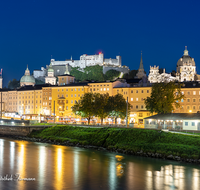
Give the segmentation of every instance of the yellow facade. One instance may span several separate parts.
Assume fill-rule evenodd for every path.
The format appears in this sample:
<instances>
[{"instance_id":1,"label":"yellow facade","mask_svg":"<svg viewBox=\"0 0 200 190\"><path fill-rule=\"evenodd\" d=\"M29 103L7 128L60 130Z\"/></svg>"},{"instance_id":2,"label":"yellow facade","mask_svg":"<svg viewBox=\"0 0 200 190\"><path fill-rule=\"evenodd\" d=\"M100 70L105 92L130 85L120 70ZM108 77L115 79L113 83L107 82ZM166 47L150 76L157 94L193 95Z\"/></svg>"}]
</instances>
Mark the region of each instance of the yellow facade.
<instances>
[{"instance_id":1,"label":"yellow facade","mask_svg":"<svg viewBox=\"0 0 200 190\"><path fill-rule=\"evenodd\" d=\"M180 101L179 104L180 102L180 108L174 110L174 113L197 113L197 111L200 111L200 88L182 88L181 90L184 95L185 95L185 99Z\"/></svg>"},{"instance_id":2,"label":"yellow facade","mask_svg":"<svg viewBox=\"0 0 200 190\"><path fill-rule=\"evenodd\" d=\"M72 107L75 103L79 101L81 96L88 92L88 86L86 85L82 86L74 85L75 86L72 85L68 86L62 86L52 87L52 113L54 113L54 103L55 105L55 114L56 116L67 117L72 118L70 117L75 117L75 116L72 111Z\"/></svg>"},{"instance_id":3,"label":"yellow facade","mask_svg":"<svg viewBox=\"0 0 200 190\"><path fill-rule=\"evenodd\" d=\"M18 112L21 114L43 114L42 99L42 89L40 90L28 90L18 91Z\"/></svg>"},{"instance_id":4,"label":"yellow facade","mask_svg":"<svg viewBox=\"0 0 200 190\"><path fill-rule=\"evenodd\" d=\"M139 127L143 127L143 119L151 115L146 109L144 101L147 97L151 95L151 87L122 87L127 85L126 83L118 81L112 82L109 81L105 82L76 83L67 85L55 86L45 86L38 88L33 87L29 88L23 88L16 90L1 90L0 95L0 101L2 93L2 112L17 112L22 115L39 115L54 116L54 102L55 104L55 114L56 118L76 118L77 116L73 114L71 107L80 100L80 97L89 92L102 94L107 93L112 97L118 93L122 94L125 99L127 99L131 106L129 121L131 123L136 123ZM195 87L187 88L183 87L181 90L184 95L185 95L185 99L180 101L181 108L173 110L176 113L186 113L190 112L195 113L200 110L200 87Z\"/></svg>"}]
</instances>

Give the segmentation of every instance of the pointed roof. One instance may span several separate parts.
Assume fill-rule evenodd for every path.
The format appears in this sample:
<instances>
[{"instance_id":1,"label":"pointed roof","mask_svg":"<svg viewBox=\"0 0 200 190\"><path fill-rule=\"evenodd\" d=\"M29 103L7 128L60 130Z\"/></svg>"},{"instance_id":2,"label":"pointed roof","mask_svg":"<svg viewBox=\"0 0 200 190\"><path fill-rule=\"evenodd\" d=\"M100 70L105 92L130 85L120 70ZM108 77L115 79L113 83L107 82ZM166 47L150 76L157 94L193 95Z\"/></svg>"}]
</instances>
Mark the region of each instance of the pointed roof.
<instances>
[{"instance_id":1,"label":"pointed roof","mask_svg":"<svg viewBox=\"0 0 200 190\"><path fill-rule=\"evenodd\" d=\"M184 56L188 56L189 54L188 53L187 46L185 46L184 55Z\"/></svg>"},{"instance_id":2,"label":"pointed roof","mask_svg":"<svg viewBox=\"0 0 200 190\"><path fill-rule=\"evenodd\" d=\"M142 51L141 53L141 57L139 69L143 69L144 70L142 57Z\"/></svg>"}]
</instances>

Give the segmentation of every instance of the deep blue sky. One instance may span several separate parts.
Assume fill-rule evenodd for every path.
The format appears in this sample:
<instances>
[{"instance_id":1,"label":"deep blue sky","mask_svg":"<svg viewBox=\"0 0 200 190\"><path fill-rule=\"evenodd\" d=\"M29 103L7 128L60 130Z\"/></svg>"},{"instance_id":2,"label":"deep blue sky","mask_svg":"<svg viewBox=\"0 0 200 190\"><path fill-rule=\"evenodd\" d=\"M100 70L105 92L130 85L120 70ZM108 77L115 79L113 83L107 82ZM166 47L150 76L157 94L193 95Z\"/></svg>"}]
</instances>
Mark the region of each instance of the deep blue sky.
<instances>
[{"instance_id":1,"label":"deep blue sky","mask_svg":"<svg viewBox=\"0 0 200 190\"><path fill-rule=\"evenodd\" d=\"M131 69L138 69L140 60L140 54L142 49L145 72L149 73L149 66L158 65L162 68L166 68L166 73L176 69L176 64L178 60L183 54L185 46L188 46L189 54L196 60L197 72L200 75L200 1L194 0L170 0L166 1L156 0L142 0L138 1L132 0L104 0L98 1L90 0L86 1L80 0L17 0L0 1L0 68L3 68L3 74L4 82L3 86L7 86L8 81L14 78L19 80L24 73L27 63L31 72L35 69L39 69L44 66L50 63L51 55L54 59L59 60L69 59L72 55L74 59L78 59L81 54L94 54L101 50L104 54L106 58L115 58L116 55L121 55L123 65L128 65Z\"/></svg>"}]
</instances>

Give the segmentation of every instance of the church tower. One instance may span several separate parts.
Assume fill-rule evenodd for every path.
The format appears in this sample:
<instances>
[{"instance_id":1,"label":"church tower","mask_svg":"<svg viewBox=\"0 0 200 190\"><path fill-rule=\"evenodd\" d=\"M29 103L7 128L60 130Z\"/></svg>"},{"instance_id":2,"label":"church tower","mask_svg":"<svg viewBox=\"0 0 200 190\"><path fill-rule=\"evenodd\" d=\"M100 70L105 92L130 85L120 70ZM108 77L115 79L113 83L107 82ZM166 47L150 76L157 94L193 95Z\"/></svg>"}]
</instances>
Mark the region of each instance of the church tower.
<instances>
[{"instance_id":1,"label":"church tower","mask_svg":"<svg viewBox=\"0 0 200 190\"><path fill-rule=\"evenodd\" d=\"M187 81L194 81L194 78L196 74L196 67L195 63L194 58L190 57L188 53L187 46L185 46L185 48L183 56L178 60L177 65L177 76L179 76L179 80L180 82Z\"/></svg>"},{"instance_id":2,"label":"church tower","mask_svg":"<svg viewBox=\"0 0 200 190\"><path fill-rule=\"evenodd\" d=\"M52 63L50 63L49 67L47 72L48 72L46 77L45 78L45 83L50 83L48 84L55 85L56 83L56 77L54 77L54 69L52 67Z\"/></svg>"},{"instance_id":3,"label":"church tower","mask_svg":"<svg viewBox=\"0 0 200 190\"><path fill-rule=\"evenodd\" d=\"M143 61L142 57L142 53L141 52L141 56L140 65L138 71L136 75L136 77L140 79L145 76L147 75L144 73Z\"/></svg>"}]
</instances>

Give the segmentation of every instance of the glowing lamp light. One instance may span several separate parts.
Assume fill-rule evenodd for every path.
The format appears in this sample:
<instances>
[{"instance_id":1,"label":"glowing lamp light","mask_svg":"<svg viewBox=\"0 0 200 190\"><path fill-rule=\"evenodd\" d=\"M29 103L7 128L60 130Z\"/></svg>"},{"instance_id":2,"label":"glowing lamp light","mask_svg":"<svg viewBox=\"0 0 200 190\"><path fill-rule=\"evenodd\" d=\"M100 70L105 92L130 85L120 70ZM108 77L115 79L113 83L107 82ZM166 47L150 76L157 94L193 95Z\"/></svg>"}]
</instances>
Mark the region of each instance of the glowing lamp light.
<instances>
[{"instance_id":1,"label":"glowing lamp light","mask_svg":"<svg viewBox=\"0 0 200 190\"><path fill-rule=\"evenodd\" d=\"M193 110L189 110L190 114L192 111Z\"/></svg>"}]
</instances>

